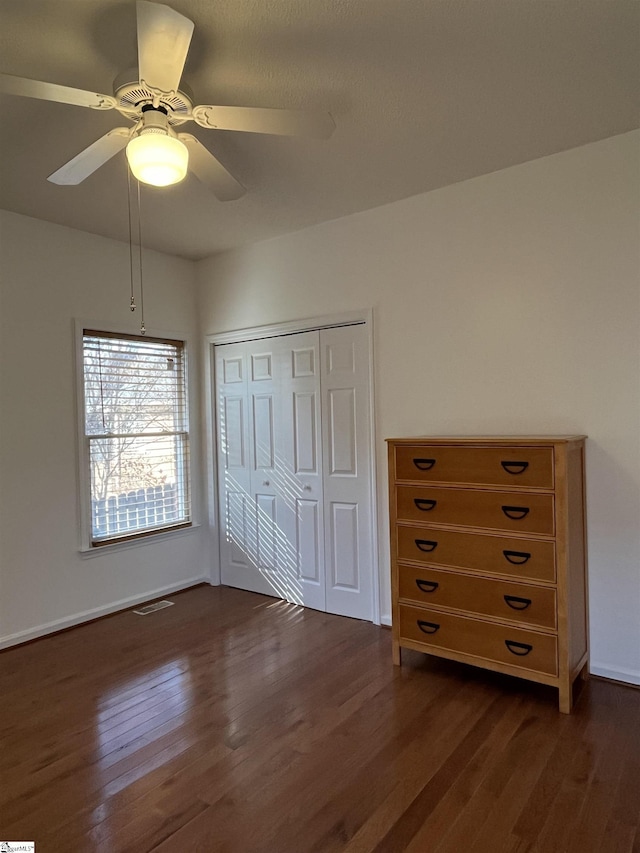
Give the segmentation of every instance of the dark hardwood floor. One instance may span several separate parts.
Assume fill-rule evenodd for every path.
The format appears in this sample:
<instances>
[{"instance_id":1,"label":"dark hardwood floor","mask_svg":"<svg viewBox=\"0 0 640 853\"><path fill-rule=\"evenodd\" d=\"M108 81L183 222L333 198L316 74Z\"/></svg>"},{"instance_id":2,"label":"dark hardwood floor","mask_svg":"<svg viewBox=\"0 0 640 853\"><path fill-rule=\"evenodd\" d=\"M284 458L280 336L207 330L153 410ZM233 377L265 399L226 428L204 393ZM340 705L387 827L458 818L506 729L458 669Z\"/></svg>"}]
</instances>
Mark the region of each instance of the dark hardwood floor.
<instances>
[{"instance_id":1,"label":"dark hardwood floor","mask_svg":"<svg viewBox=\"0 0 640 853\"><path fill-rule=\"evenodd\" d=\"M587 683L571 717L558 712L555 690L407 651L401 670L391 666L391 632L366 623L327 615L236 590L202 586L174 596L175 606L144 617L125 612L0 654L1 749L0 839L36 840L36 853L140 853L144 851L222 853L370 853L454 853L640 851L640 691L593 679Z\"/></svg>"}]
</instances>

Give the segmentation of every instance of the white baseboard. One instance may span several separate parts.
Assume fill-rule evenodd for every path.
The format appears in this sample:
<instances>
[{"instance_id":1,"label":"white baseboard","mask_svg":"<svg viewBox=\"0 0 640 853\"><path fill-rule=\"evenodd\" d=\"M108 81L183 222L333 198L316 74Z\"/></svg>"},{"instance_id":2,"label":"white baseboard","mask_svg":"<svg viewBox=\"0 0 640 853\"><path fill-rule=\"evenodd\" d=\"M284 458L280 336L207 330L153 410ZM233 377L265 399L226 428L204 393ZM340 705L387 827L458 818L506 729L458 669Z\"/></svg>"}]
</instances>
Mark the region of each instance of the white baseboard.
<instances>
[{"instance_id":1,"label":"white baseboard","mask_svg":"<svg viewBox=\"0 0 640 853\"><path fill-rule=\"evenodd\" d=\"M612 680L640 686L640 672L633 670L602 666L594 662L590 666L590 673L596 676L600 676Z\"/></svg>"},{"instance_id":2,"label":"white baseboard","mask_svg":"<svg viewBox=\"0 0 640 853\"><path fill-rule=\"evenodd\" d=\"M387 627L391 627L392 626L392 622L391 615L389 614L382 614L380 620L380 624L383 626Z\"/></svg>"},{"instance_id":3,"label":"white baseboard","mask_svg":"<svg viewBox=\"0 0 640 853\"><path fill-rule=\"evenodd\" d=\"M180 591L202 583L209 583L209 577L202 577L189 579L140 594L116 601L108 605L91 609L29 629L5 636L0 638L0 649L6 648L35 639L104 616L159 597Z\"/></svg>"}]
</instances>

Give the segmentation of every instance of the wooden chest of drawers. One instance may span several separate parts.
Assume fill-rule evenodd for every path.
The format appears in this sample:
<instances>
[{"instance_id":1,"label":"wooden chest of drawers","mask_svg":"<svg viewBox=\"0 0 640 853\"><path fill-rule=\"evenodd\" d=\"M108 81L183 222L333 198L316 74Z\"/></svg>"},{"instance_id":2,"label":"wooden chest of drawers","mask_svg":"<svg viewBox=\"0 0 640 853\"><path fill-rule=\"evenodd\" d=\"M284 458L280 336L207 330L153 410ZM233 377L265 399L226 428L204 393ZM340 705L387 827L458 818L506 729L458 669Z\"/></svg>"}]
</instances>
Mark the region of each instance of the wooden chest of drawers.
<instances>
[{"instance_id":1,"label":"wooden chest of drawers","mask_svg":"<svg viewBox=\"0 0 640 853\"><path fill-rule=\"evenodd\" d=\"M414 438L388 439L391 537L393 660L400 665L401 648L410 648L558 687L560 711L571 712L574 678L588 673L588 638L584 478L584 436Z\"/></svg>"}]
</instances>

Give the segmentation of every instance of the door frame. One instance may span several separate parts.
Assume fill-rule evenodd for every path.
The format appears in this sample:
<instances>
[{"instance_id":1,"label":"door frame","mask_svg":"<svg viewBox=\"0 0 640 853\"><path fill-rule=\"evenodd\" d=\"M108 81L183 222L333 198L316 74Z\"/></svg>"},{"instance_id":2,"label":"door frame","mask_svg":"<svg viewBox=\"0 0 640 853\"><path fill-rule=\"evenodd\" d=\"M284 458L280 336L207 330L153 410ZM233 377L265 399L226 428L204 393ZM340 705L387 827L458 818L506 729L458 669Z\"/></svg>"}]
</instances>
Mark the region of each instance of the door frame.
<instances>
[{"instance_id":1,"label":"door frame","mask_svg":"<svg viewBox=\"0 0 640 853\"><path fill-rule=\"evenodd\" d=\"M209 563L210 585L220 585L221 579L219 488L218 483L217 402L213 390L216 382L215 347L226 344L249 341L351 325L365 325L368 339L369 375L370 501L371 510L372 598L372 622L377 625L381 624L380 582L378 536L379 527L378 519L375 412L375 369L373 339L373 310L368 308L334 315L309 318L209 334L205 335L204 369L205 428L206 432L205 441L206 481L210 551L216 558Z\"/></svg>"}]
</instances>

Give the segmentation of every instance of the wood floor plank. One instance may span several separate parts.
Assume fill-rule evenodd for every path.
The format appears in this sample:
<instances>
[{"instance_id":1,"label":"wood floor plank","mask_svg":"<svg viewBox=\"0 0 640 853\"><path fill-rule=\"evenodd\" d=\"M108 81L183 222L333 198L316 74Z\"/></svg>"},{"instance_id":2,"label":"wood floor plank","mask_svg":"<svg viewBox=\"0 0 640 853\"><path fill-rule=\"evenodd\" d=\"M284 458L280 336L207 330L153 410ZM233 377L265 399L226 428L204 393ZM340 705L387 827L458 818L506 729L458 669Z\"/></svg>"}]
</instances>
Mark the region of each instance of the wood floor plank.
<instances>
[{"instance_id":1,"label":"wood floor plank","mask_svg":"<svg viewBox=\"0 0 640 853\"><path fill-rule=\"evenodd\" d=\"M626 736L627 744L624 752L623 767L612 801L612 806L601 844L601 849L615 853L630 853L633 849L637 831L640 824L640 799L638 792L640 785L640 756L634 748L634 729L640 728L640 719L634 714L626 726L619 727Z\"/></svg>"},{"instance_id":2,"label":"wood floor plank","mask_svg":"<svg viewBox=\"0 0 640 853\"><path fill-rule=\"evenodd\" d=\"M547 740L541 731L539 737L532 741L527 754L519 757L518 764L513 767L513 774L502 794L496 801L470 848L470 853L483 853L495 839L505 839L510 837L515 823L523 808L522 803L528 804L541 776L552 761L554 755L562 738L562 732L555 744Z\"/></svg>"},{"instance_id":3,"label":"wood floor plank","mask_svg":"<svg viewBox=\"0 0 640 853\"><path fill-rule=\"evenodd\" d=\"M573 825L577 821L586 781L593 766L593 755L598 753L598 739L602 731L602 721L586 713L586 706L582 703L577 706L573 717L567 717L558 723L558 738L532 789L528 798L520 798L520 812L511 830L506 824L509 810L503 811L501 836L511 839L505 849L533 850L536 839L542 845L540 849L547 850L554 845L564 850L569 841ZM498 832L494 825L493 832Z\"/></svg>"},{"instance_id":4,"label":"wood floor plank","mask_svg":"<svg viewBox=\"0 0 640 853\"><path fill-rule=\"evenodd\" d=\"M375 853L391 853L396 850L405 850L419 831L424 821L428 818L460 772L469 762L482 743L489 735L493 724L496 711L495 704L503 701L501 696L486 705L474 706L477 711L472 727L455 726L456 737L449 744L448 754L433 768L433 772L422 777L422 785L406 808L374 848ZM436 729L439 733L443 728L442 723ZM434 744L432 751L437 750ZM450 733L445 730L445 735Z\"/></svg>"},{"instance_id":5,"label":"wood floor plank","mask_svg":"<svg viewBox=\"0 0 640 853\"><path fill-rule=\"evenodd\" d=\"M0 836L34 839L38 853L68 850L78 853L169 853L460 853L597 853L640 853L640 691L597 680L589 681L571 716L558 714L553 689L407 651L400 668L391 665L390 632L365 622L335 617L238 590L202 586L171 597L176 605L143 618L128 611L0 653Z\"/></svg>"},{"instance_id":6,"label":"wood floor plank","mask_svg":"<svg viewBox=\"0 0 640 853\"><path fill-rule=\"evenodd\" d=\"M504 839L506 829L513 821L512 813L529 793L554 743L547 730L547 721L552 719L551 709L541 706L538 712L526 717L515 732L481 784L479 794L452 824L451 830L437 847L438 853L457 853L463 844L466 851L482 851L486 844Z\"/></svg>"},{"instance_id":7,"label":"wood floor plank","mask_svg":"<svg viewBox=\"0 0 640 853\"><path fill-rule=\"evenodd\" d=\"M456 819L466 808L488 773L496 756L504 750L523 721L525 712L523 700L513 696L508 699L509 704L501 718L494 723L493 729L470 760L464 772L457 775L448 790L436 805L430 815L426 816L418 831L406 849L406 853L424 853L432 843L433 839L442 839Z\"/></svg>"},{"instance_id":8,"label":"wood floor plank","mask_svg":"<svg viewBox=\"0 0 640 853\"><path fill-rule=\"evenodd\" d=\"M398 809L401 814L424 784L424 780L434 773L451 749L459 731L468 729L482 711L482 707L471 708L461 700L460 691L443 690L431 696L429 702L412 717L406 716L406 724L401 731L387 734L387 724L370 746L368 752L359 761L341 764L340 777L336 778L335 765L339 758L330 754L323 773L314 773L311 784L300 775L300 783L305 785L305 794L299 806L306 815L304 822L290 820L285 827L277 827L279 840L293 849L304 847L310 834L318 840L309 848L314 853L341 850L366 820L372 809L381 815L386 812L385 829L396 820ZM389 810L388 790L391 781L390 774L396 760L405 770L396 781L395 790L401 805ZM439 732L436 743L419 737L426 727Z\"/></svg>"},{"instance_id":9,"label":"wood floor plank","mask_svg":"<svg viewBox=\"0 0 640 853\"><path fill-rule=\"evenodd\" d=\"M579 853L587 845L591 845L591 849L598 851L602 849L602 843L611 811L614 806L616 793L625 765L625 760L629 757L628 748L638 755L635 745L638 734L638 716L635 693L624 689L610 695L605 685L596 683L593 687L592 693L599 693L605 697L603 710L608 713L608 730L604 738L605 746L586 786L579 819L568 849L571 853ZM640 785L635 785L635 801L640 801Z\"/></svg>"},{"instance_id":10,"label":"wood floor plank","mask_svg":"<svg viewBox=\"0 0 640 853\"><path fill-rule=\"evenodd\" d=\"M568 849L577 827L580 823L585 791L590 784L603 751L609 747L610 722L600 715L587 715L583 706L579 706L567 729L554 750L519 818L514 827L514 834L531 853L543 851L552 844L559 848Z\"/></svg>"}]
</instances>

